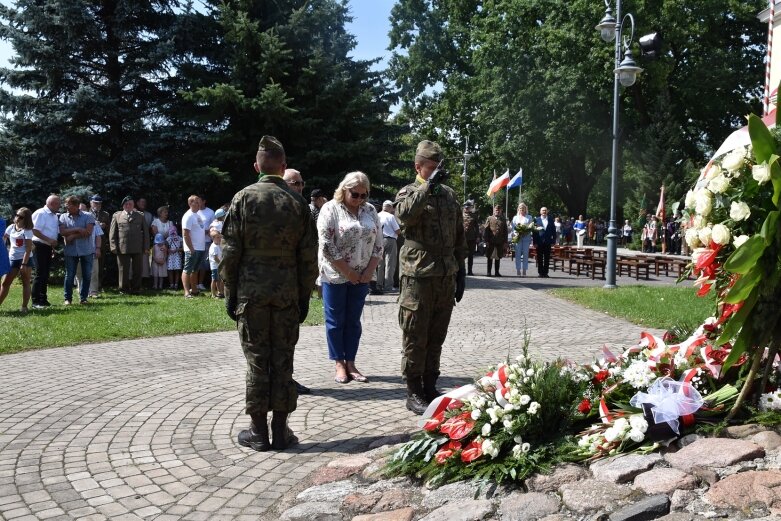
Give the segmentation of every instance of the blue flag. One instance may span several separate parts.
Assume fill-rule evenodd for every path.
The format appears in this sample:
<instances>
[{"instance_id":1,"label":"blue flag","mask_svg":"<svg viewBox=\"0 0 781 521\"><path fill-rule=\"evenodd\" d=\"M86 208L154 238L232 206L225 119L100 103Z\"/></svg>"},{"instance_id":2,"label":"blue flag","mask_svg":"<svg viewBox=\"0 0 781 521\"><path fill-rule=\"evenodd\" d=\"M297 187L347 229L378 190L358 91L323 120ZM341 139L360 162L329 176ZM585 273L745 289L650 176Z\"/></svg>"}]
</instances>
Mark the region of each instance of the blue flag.
<instances>
[{"instance_id":1,"label":"blue flag","mask_svg":"<svg viewBox=\"0 0 781 521\"><path fill-rule=\"evenodd\" d=\"M518 172L510 181L507 187L508 189L521 187L522 183L522 167Z\"/></svg>"}]
</instances>

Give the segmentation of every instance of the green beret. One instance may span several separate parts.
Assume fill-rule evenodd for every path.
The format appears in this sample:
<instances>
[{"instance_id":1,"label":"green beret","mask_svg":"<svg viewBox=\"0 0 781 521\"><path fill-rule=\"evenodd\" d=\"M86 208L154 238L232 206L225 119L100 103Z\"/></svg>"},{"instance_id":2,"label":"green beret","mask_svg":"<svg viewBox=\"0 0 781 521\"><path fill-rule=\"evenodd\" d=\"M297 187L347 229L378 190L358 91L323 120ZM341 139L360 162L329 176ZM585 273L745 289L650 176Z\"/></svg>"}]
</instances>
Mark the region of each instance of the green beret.
<instances>
[{"instance_id":1,"label":"green beret","mask_svg":"<svg viewBox=\"0 0 781 521\"><path fill-rule=\"evenodd\" d=\"M121 204L124 206L127 202L132 202L134 201L133 197L128 195L129 196L124 197Z\"/></svg>"},{"instance_id":2,"label":"green beret","mask_svg":"<svg viewBox=\"0 0 781 521\"><path fill-rule=\"evenodd\" d=\"M272 136L264 135L260 140L258 148L258 152L268 152L284 154L284 148L279 140Z\"/></svg>"},{"instance_id":3,"label":"green beret","mask_svg":"<svg viewBox=\"0 0 781 521\"><path fill-rule=\"evenodd\" d=\"M418 145L416 151L416 157L422 157L422 158L434 161L439 162L444 158L442 150L437 143L427 140L423 140Z\"/></svg>"}]
</instances>

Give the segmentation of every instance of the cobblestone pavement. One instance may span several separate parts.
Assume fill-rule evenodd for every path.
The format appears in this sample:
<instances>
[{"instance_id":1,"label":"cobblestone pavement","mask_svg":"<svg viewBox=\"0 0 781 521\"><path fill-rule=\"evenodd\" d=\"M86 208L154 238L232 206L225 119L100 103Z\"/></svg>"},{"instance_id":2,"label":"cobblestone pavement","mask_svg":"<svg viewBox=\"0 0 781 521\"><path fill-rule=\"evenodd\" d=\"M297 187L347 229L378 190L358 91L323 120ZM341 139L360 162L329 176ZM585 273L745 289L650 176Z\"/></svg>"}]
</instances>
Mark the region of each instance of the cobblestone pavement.
<instances>
[{"instance_id":1,"label":"cobblestone pavement","mask_svg":"<svg viewBox=\"0 0 781 521\"><path fill-rule=\"evenodd\" d=\"M0 519L16 520L39 519L129 520L134 519L258 519L287 491L331 458L363 448L380 436L410 430L415 417L404 408L405 391L400 378L400 336L395 295L369 296L364 315L364 328L357 363L372 383L335 384L332 364L328 361L323 327L303 327L296 357L296 379L314 389L314 395L302 396L290 423L302 442L290 451L259 453L237 446L236 434L248 424L242 409L244 394L244 363L236 332L197 334L77 346L2 356L0 396ZM590 360L605 343L616 348L636 342L641 328L560 300L538 290L553 286L600 285L604 282L552 273L552 279L516 278L511 261L505 260L502 265L503 278L468 277L466 298L455 309L442 360L444 387L463 384L522 345L525 327L531 335L531 353L548 360L560 356L580 361ZM474 273L485 273L485 260L477 260ZM672 277L650 283L671 284ZM630 279L620 278L618 284L628 284Z\"/></svg>"}]
</instances>

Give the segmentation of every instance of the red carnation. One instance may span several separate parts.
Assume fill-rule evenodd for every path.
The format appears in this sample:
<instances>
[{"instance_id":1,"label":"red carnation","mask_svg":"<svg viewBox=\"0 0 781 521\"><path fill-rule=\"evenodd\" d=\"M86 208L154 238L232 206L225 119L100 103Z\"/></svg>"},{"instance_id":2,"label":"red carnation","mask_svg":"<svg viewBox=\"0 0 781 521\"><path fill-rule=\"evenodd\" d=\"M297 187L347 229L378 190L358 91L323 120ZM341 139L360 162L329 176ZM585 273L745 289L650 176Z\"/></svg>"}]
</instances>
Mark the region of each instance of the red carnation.
<instances>
[{"instance_id":1,"label":"red carnation","mask_svg":"<svg viewBox=\"0 0 781 521\"><path fill-rule=\"evenodd\" d=\"M609 370L605 369L598 372L594 375L594 381L597 383L601 383L605 381L610 375Z\"/></svg>"},{"instance_id":2,"label":"red carnation","mask_svg":"<svg viewBox=\"0 0 781 521\"><path fill-rule=\"evenodd\" d=\"M592 406L591 401L587 399L584 398L580 403L577 408L578 412L582 414L586 414L591 411Z\"/></svg>"}]
</instances>

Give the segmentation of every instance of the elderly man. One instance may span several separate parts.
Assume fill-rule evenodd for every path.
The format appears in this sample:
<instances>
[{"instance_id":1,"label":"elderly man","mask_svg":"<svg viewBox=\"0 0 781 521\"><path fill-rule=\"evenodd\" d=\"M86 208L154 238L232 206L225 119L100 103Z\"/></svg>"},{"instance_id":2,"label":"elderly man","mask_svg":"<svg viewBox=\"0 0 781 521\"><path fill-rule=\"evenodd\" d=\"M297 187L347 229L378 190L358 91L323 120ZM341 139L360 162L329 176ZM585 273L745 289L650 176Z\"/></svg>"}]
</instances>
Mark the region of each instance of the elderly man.
<instances>
[{"instance_id":1,"label":"elderly man","mask_svg":"<svg viewBox=\"0 0 781 521\"><path fill-rule=\"evenodd\" d=\"M126 196L122 201L122 210L113 214L109 232L110 251L117 256L117 260L119 276L119 288L121 292L137 294L141 290L143 254L147 252L150 231L143 214L135 209L134 199L130 196Z\"/></svg>"},{"instance_id":2,"label":"elderly man","mask_svg":"<svg viewBox=\"0 0 781 521\"><path fill-rule=\"evenodd\" d=\"M70 196L65 199L66 212L59 217L59 232L64 240L65 278L64 285L64 305L71 305L73 288L77 267L81 264L81 283L79 287L80 304L86 304L89 293L95 249L95 242L92 236L95 220L91 213L83 212L80 208L80 199L75 196Z\"/></svg>"},{"instance_id":3,"label":"elderly man","mask_svg":"<svg viewBox=\"0 0 781 521\"><path fill-rule=\"evenodd\" d=\"M89 211L95 219L96 223L101 229L102 235L106 236L101 243L99 253L96 253L97 266L93 265L93 275L90 287L90 297L97 298L102 290L103 284L104 265L107 253L109 252L109 241L105 240L109 232L111 220L111 215L102 209L103 200L101 196L96 194L90 198L90 207Z\"/></svg>"},{"instance_id":4,"label":"elderly man","mask_svg":"<svg viewBox=\"0 0 781 521\"><path fill-rule=\"evenodd\" d=\"M239 335L247 363L246 388L246 412L251 418L250 427L238 434L238 444L258 451L283 450L297 441L287 424L288 414L296 410L297 394L292 378L294 350L298 338L299 326L308 313L309 301L317 273L317 243L310 211L304 198L291 190L282 178L286 164L284 149L279 141L271 136L263 136L259 143L255 166L260 175L258 182L239 191L233 198L223 226L223 257L220 267L226 294L225 304L228 315L238 322ZM273 411L270 439L267 421L268 411Z\"/></svg>"},{"instance_id":5,"label":"elderly man","mask_svg":"<svg viewBox=\"0 0 781 521\"><path fill-rule=\"evenodd\" d=\"M303 195L303 191L305 184L302 177L300 172L295 169L286 169L283 175L283 179L290 188L292 190L299 194Z\"/></svg>"},{"instance_id":6,"label":"elderly man","mask_svg":"<svg viewBox=\"0 0 781 521\"><path fill-rule=\"evenodd\" d=\"M549 278L549 269L552 246L555 241L555 228L554 219L549 216L547 207L540 208L540 216L535 219L536 232L533 236L536 251L537 265L540 278Z\"/></svg>"},{"instance_id":7,"label":"elderly man","mask_svg":"<svg viewBox=\"0 0 781 521\"><path fill-rule=\"evenodd\" d=\"M383 237L383 256L378 266L377 287L378 291L388 291L392 289L396 267L397 245L396 241L400 231L400 227L396 218L393 203L389 200L384 201L382 210L378 215L382 229Z\"/></svg>"},{"instance_id":8,"label":"elderly man","mask_svg":"<svg viewBox=\"0 0 781 521\"><path fill-rule=\"evenodd\" d=\"M45 206L37 210L32 214L33 226L33 243L35 247L35 273L32 285L32 298L33 308L40 309L50 305L47 296L47 290L53 252L58 243L59 225L58 213L61 203L59 195L50 195L46 200Z\"/></svg>"},{"instance_id":9,"label":"elderly man","mask_svg":"<svg viewBox=\"0 0 781 521\"><path fill-rule=\"evenodd\" d=\"M444 156L438 144L425 140L420 142L416 150L414 167L417 174L415 182L402 188L396 198L396 212L405 241L400 253L401 274L399 304L399 320L403 335L402 375L406 380L408 396L405 407L417 414L422 414L433 399L440 395L435 386L439 375L440 359L454 303L460 301L464 291L466 246L461 208L452 189L443 184L447 175L440 166Z\"/></svg>"}]
</instances>

